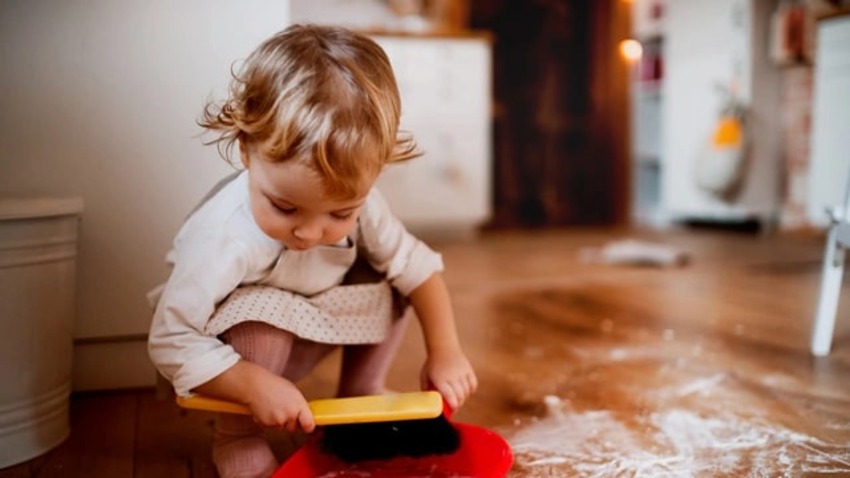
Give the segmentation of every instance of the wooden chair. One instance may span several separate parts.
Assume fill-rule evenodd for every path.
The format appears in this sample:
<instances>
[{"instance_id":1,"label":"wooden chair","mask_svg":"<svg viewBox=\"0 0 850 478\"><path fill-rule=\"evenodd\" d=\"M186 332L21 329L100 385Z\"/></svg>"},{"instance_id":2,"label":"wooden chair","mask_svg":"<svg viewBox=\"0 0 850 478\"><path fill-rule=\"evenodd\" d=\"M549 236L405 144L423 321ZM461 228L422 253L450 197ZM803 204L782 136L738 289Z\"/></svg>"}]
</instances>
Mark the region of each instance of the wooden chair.
<instances>
[{"instance_id":1,"label":"wooden chair","mask_svg":"<svg viewBox=\"0 0 850 478\"><path fill-rule=\"evenodd\" d=\"M850 246L850 176L846 185L843 205L836 208L830 208L829 213L831 221L826 244L822 270L821 283L811 342L811 352L817 356L824 356L829 354L831 348L842 283L845 261L845 252Z\"/></svg>"}]
</instances>

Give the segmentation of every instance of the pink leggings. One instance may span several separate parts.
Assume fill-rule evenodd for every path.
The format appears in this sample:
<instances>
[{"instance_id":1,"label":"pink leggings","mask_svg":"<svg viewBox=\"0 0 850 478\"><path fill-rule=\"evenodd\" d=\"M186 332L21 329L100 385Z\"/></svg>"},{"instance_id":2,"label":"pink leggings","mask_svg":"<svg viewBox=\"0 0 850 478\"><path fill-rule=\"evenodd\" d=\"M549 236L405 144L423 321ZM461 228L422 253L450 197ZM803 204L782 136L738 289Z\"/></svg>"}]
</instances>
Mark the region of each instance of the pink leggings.
<instances>
[{"instance_id":1,"label":"pink leggings","mask_svg":"<svg viewBox=\"0 0 850 478\"><path fill-rule=\"evenodd\" d=\"M305 376L326 356L338 346L299 339L291 333L261 322L252 321L241 323L224 332L222 339L233 347L242 357L296 383ZM221 478L248 478L270 476L279 464L263 435L263 430L250 417L219 413L216 417L213 447L213 458ZM337 396L352 396L382 393L385 389L385 378L405 333L408 317L403 317L394 323L387 339L380 344L344 346L342 367Z\"/></svg>"}]
</instances>

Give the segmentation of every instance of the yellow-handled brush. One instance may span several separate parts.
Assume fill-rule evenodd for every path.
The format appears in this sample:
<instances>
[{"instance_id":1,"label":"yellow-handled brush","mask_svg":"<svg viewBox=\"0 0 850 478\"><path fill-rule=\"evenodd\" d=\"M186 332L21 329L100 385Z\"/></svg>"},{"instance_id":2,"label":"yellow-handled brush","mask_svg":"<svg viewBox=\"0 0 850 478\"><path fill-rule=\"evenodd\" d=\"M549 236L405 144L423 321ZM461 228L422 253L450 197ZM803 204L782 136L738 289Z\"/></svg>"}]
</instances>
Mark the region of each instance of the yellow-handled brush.
<instances>
[{"instance_id":1,"label":"yellow-handled brush","mask_svg":"<svg viewBox=\"0 0 850 478\"><path fill-rule=\"evenodd\" d=\"M406 420L429 419L438 417L443 411L443 403L441 395L435 391L423 391L392 394L330 399L321 399L307 402L316 424L320 426L361 423L374 423ZM177 404L183 408L218 412L250 415L251 413L247 406L234 402L198 395L187 397L177 397Z\"/></svg>"},{"instance_id":2,"label":"yellow-handled brush","mask_svg":"<svg viewBox=\"0 0 850 478\"><path fill-rule=\"evenodd\" d=\"M449 420L451 411L437 391L425 391L333 399L321 399L308 402L316 424L324 427L321 436L321 446L324 451L349 462L392 458L398 456L420 457L429 455L454 453L460 446L460 434ZM196 395L189 397L177 397L177 403L183 408L218 412L251 415L250 410L244 405L229 401Z\"/></svg>"}]
</instances>

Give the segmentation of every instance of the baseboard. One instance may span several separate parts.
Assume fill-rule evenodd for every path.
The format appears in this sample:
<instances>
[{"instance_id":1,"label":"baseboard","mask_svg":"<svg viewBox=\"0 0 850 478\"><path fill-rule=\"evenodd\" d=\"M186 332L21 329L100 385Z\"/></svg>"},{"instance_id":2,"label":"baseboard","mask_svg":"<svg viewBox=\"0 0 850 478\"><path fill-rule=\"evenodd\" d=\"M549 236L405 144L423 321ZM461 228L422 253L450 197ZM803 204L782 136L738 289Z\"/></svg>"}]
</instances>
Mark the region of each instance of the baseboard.
<instances>
[{"instance_id":1,"label":"baseboard","mask_svg":"<svg viewBox=\"0 0 850 478\"><path fill-rule=\"evenodd\" d=\"M122 337L75 340L73 362L73 391L107 390L149 387L156 385L156 372L148 357L146 336L134 336L132 337Z\"/></svg>"}]
</instances>

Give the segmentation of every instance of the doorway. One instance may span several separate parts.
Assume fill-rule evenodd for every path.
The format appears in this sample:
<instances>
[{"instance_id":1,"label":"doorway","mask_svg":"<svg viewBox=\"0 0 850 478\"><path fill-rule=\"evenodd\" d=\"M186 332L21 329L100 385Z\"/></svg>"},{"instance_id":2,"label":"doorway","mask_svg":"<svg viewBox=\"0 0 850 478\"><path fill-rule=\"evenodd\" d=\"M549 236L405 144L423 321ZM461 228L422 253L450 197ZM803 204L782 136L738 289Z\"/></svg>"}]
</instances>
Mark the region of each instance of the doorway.
<instances>
[{"instance_id":1,"label":"doorway","mask_svg":"<svg viewBox=\"0 0 850 478\"><path fill-rule=\"evenodd\" d=\"M629 3L619 0L477 0L472 2L471 23L472 28L490 31L494 37L494 119L493 130L494 164L492 229L625 224L628 220L630 185L628 122L628 69L617 53L618 44L629 32Z\"/></svg>"}]
</instances>

